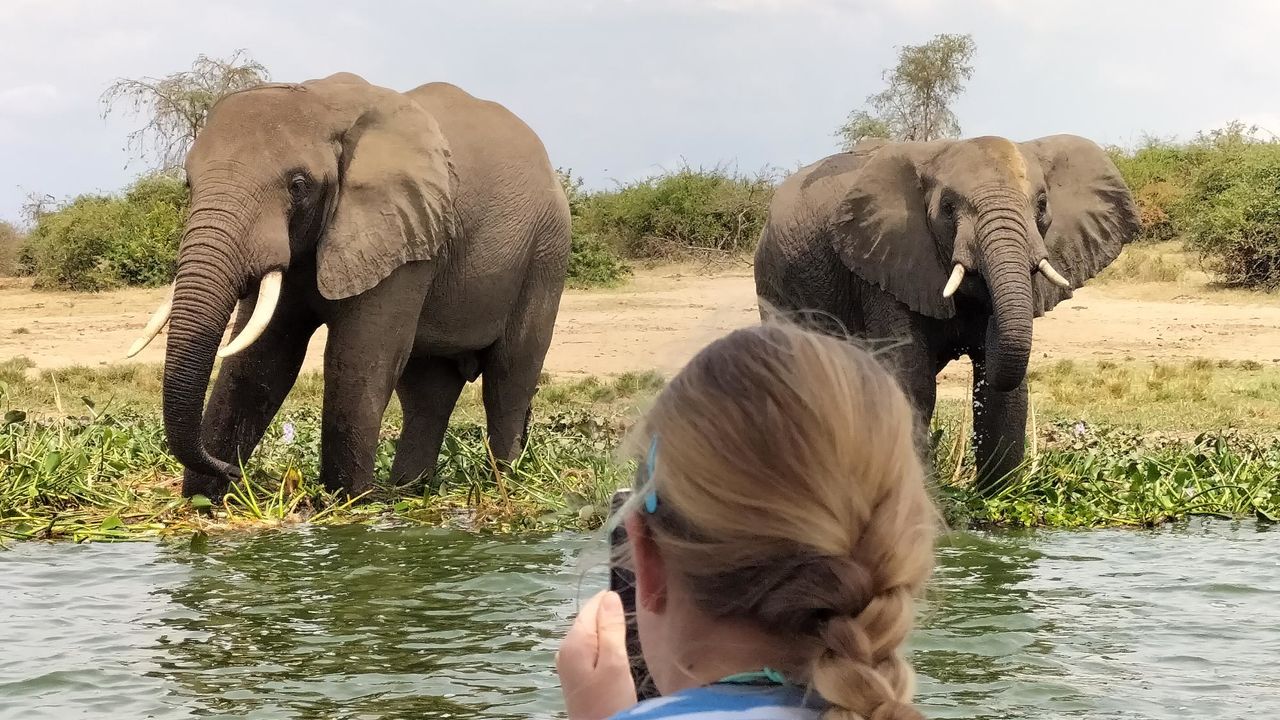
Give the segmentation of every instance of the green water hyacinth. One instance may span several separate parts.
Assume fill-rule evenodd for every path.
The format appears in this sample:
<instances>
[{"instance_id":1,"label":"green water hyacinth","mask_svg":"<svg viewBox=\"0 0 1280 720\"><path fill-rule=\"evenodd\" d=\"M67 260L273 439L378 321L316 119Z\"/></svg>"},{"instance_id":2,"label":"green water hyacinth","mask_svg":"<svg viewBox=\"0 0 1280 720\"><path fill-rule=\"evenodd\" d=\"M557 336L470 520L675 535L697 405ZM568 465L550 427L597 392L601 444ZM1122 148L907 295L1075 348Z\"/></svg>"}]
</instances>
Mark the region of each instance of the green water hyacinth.
<instances>
[{"instance_id":1,"label":"green water hyacinth","mask_svg":"<svg viewBox=\"0 0 1280 720\"><path fill-rule=\"evenodd\" d=\"M0 540L108 541L269 528L302 523L411 523L494 531L596 529L604 520L612 490L630 482L634 464L619 461L616 451L631 414L597 414L584 407L554 411L532 424L527 451L508 466L496 461L488 449L480 422L455 423L445 440L438 479L431 486L381 487L357 499L333 496L316 484L319 456L319 413L312 407L289 412L270 429L241 479L222 500L180 497L180 466L167 454L161 420L155 413L105 413L57 420L32 420L19 410L8 410L0 430ZM1062 421L1040 429L1021 474L996 497L982 498L970 490L974 470L965 426L939 426L933 435L938 501L950 525L1033 527L1153 526L1201 515L1273 521L1280 517L1280 439L1227 431L1190 438L1095 426L1083 421ZM378 477L388 478L398 427L388 421L377 455Z\"/></svg>"}]
</instances>

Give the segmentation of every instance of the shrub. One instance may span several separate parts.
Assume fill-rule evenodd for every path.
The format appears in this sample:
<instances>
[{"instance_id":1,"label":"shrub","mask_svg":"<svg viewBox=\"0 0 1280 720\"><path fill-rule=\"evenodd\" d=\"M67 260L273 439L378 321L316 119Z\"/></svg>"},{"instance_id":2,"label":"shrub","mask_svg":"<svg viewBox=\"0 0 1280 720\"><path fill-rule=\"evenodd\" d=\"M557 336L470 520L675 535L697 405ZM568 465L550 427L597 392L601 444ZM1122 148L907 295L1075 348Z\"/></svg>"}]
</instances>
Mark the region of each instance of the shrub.
<instances>
[{"instance_id":1,"label":"shrub","mask_svg":"<svg viewBox=\"0 0 1280 720\"><path fill-rule=\"evenodd\" d=\"M1132 191L1138 209L1142 229L1139 241L1159 242L1173 239L1181 233L1179 222L1183 210L1182 205L1194 171L1194 156L1186 147L1155 139L1147 139L1136 151L1112 151L1112 158Z\"/></svg>"},{"instance_id":2,"label":"shrub","mask_svg":"<svg viewBox=\"0 0 1280 720\"><path fill-rule=\"evenodd\" d=\"M25 240L23 233L15 226L5 221L0 221L0 276L10 277L19 274L19 251Z\"/></svg>"},{"instance_id":3,"label":"shrub","mask_svg":"<svg viewBox=\"0 0 1280 720\"><path fill-rule=\"evenodd\" d=\"M1198 252L1221 282L1233 286L1271 289L1280 288L1280 142L1237 142L1217 143L1197 173L1187 198L1188 204L1196 209L1184 219L1189 247Z\"/></svg>"},{"instance_id":4,"label":"shrub","mask_svg":"<svg viewBox=\"0 0 1280 720\"><path fill-rule=\"evenodd\" d=\"M607 287L616 285L631 273L631 268L619 258L617 252L595 234L587 232L582 227L581 211L588 195L582 188L584 180L573 176L571 170L556 169L569 204L572 222L572 237L567 282L570 287Z\"/></svg>"},{"instance_id":5,"label":"shrub","mask_svg":"<svg viewBox=\"0 0 1280 720\"><path fill-rule=\"evenodd\" d=\"M173 277L179 239L187 207L187 189L182 181L170 176L153 176L140 179L127 189L123 196L81 195L60 208L40 214L23 250L23 264L36 278L36 287L92 291L127 285L153 286L167 284Z\"/></svg>"},{"instance_id":6,"label":"shrub","mask_svg":"<svg viewBox=\"0 0 1280 720\"><path fill-rule=\"evenodd\" d=\"M1190 142L1181 145L1150 139L1135 151L1112 150L1112 156L1133 192L1142 218L1142 240L1159 241L1182 237L1191 250L1198 253L1208 269L1224 284L1241 287L1280 288L1280 142L1257 138L1257 129L1233 122L1222 128L1199 134Z\"/></svg>"},{"instance_id":7,"label":"shrub","mask_svg":"<svg viewBox=\"0 0 1280 720\"><path fill-rule=\"evenodd\" d=\"M614 287L631 274L631 268L619 258L616 252L596 235L582 232L575 228L572 234L571 252L568 269L567 284L572 287Z\"/></svg>"},{"instance_id":8,"label":"shrub","mask_svg":"<svg viewBox=\"0 0 1280 720\"><path fill-rule=\"evenodd\" d=\"M747 176L721 168L706 170L685 168L622 186L615 190L596 193L584 198L580 215L584 231L596 234L631 258L670 259L708 253L737 254L753 249L763 226L774 187L774 178L767 174Z\"/></svg>"}]
</instances>

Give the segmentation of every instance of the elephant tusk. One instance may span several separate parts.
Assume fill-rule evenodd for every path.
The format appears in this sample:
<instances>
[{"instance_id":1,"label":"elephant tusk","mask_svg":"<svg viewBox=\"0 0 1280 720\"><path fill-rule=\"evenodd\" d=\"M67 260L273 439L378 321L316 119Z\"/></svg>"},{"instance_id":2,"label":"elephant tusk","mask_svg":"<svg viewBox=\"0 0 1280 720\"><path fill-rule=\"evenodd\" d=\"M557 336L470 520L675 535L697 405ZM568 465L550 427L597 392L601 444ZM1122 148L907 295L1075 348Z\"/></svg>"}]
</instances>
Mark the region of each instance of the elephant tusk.
<instances>
[{"instance_id":1,"label":"elephant tusk","mask_svg":"<svg viewBox=\"0 0 1280 720\"><path fill-rule=\"evenodd\" d=\"M1038 268L1043 275L1055 284L1063 288L1070 289L1072 286L1070 282L1056 271L1047 258L1040 261Z\"/></svg>"},{"instance_id":2,"label":"elephant tusk","mask_svg":"<svg viewBox=\"0 0 1280 720\"><path fill-rule=\"evenodd\" d=\"M258 297L252 314L242 331L217 353L218 357L225 358L242 351L258 339L268 326L279 299L282 282L282 272L274 271L263 277L260 283Z\"/></svg>"},{"instance_id":3,"label":"elephant tusk","mask_svg":"<svg viewBox=\"0 0 1280 720\"><path fill-rule=\"evenodd\" d=\"M127 358L132 358L147 347L168 321L171 313L173 294L171 288L168 296L152 315L144 328L140 337L136 340L128 351Z\"/></svg>"},{"instance_id":4,"label":"elephant tusk","mask_svg":"<svg viewBox=\"0 0 1280 720\"><path fill-rule=\"evenodd\" d=\"M944 298L949 298L956 292L964 278L965 270L963 264L957 263L954 268L948 281L943 290L942 294Z\"/></svg>"}]
</instances>

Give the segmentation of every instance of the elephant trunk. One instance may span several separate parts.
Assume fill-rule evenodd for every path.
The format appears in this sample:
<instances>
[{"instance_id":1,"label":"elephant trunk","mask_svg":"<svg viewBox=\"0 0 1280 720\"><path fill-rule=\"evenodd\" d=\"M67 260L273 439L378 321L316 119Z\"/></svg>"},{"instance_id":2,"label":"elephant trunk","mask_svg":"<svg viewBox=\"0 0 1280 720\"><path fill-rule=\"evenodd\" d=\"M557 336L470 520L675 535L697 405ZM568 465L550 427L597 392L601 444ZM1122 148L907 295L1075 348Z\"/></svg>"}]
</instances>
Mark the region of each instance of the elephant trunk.
<instances>
[{"instance_id":1,"label":"elephant trunk","mask_svg":"<svg viewBox=\"0 0 1280 720\"><path fill-rule=\"evenodd\" d=\"M985 278L991 293L992 316L988 323L985 347L986 373L984 379L995 391L1004 392L1014 391L1024 380L1031 352L1033 311L1032 286L1028 248L1028 231L1025 216L1011 203L1002 203L980 214L976 232Z\"/></svg>"},{"instance_id":2,"label":"elephant trunk","mask_svg":"<svg viewBox=\"0 0 1280 720\"><path fill-rule=\"evenodd\" d=\"M274 263L266 263L267 258L280 254L280 248L271 253L273 245L282 245L287 254L287 232L270 243L262 243L262 201L259 193L228 189L236 187L227 181L209 184L216 189L193 197L192 208L185 227L172 295L163 381L163 413L166 437L172 454L191 472L223 478L239 477L238 468L209 454L201 435L204 403L219 345L238 301L261 276L266 267L283 267L277 256Z\"/></svg>"}]
</instances>

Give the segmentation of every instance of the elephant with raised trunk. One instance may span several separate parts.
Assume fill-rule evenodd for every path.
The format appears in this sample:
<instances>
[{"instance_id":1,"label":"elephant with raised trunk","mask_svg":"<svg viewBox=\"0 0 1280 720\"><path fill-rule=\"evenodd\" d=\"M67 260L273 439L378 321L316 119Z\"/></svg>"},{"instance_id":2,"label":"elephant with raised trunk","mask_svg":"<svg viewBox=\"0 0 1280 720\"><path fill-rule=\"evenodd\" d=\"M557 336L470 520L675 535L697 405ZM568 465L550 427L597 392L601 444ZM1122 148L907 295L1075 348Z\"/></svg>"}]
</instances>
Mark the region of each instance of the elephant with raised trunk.
<instances>
[{"instance_id":1,"label":"elephant with raised trunk","mask_svg":"<svg viewBox=\"0 0 1280 720\"><path fill-rule=\"evenodd\" d=\"M221 496L255 448L297 377L310 339L321 324L326 325L320 479L329 489L360 493L371 487L381 420L394 390L400 399L405 419L392 470L393 482L412 482L432 476L451 412L465 383L483 376L483 398L492 450L499 459L515 458L525 444L532 400L552 335L567 271L570 242L569 206L542 143L529 127L501 105L478 99L450 84L431 83L401 94L345 73L299 84L268 84L231 94L214 105L185 162L192 197L170 299L156 313L130 354L136 354L168 322L163 388L164 424L170 449L185 467L183 493ZM204 401L216 355L225 358L206 408ZM234 310L233 340L218 349Z\"/></svg>"},{"instance_id":2,"label":"elephant with raised trunk","mask_svg":"<svg viewBox=\"0 0 1280 720\"><path fill-rule=\"evenodd\" d=\"M1072 135L1056 135L1018 144L998 137L922 142L871 141L798 170L777 189L756 254L755 281L763 318L775 311L826 318L832 330L866 340L890 340L884 356L917 408L925 428L934 413L937 374L951 361L967 354L973 363L974 438L980 488L990 491L1023 462L1027 407L1026 373L1032 345L1032 322L1110 264L1138 231L1138 218L1131 193L1110 158L1094 143Z\"/></svg>"}]
</instances>

